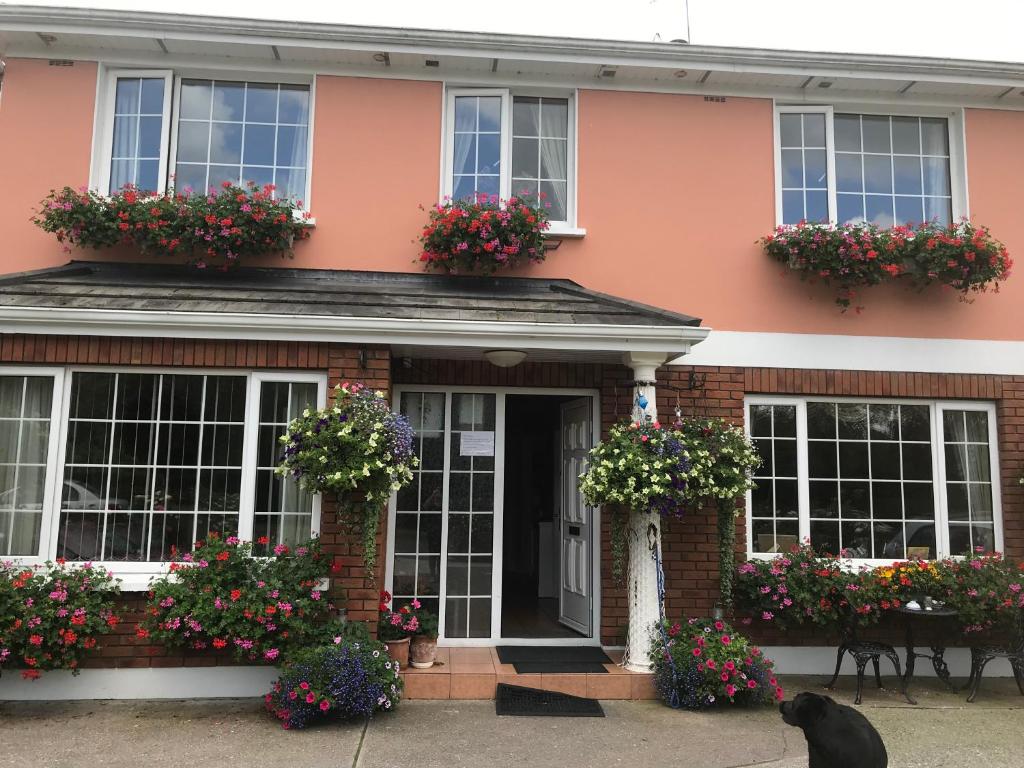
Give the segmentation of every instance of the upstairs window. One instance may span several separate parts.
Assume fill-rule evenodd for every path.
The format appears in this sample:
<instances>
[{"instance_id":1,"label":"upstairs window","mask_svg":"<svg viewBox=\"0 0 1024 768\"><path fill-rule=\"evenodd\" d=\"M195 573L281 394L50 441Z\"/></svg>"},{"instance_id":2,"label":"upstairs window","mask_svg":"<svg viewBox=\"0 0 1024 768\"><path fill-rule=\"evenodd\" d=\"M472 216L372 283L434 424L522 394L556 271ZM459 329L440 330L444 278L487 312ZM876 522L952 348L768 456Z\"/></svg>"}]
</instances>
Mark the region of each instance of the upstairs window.
<instances>
[{"instance_id":1,"label":"upstairs window","mask_svg":"<svg viewBox=\"0 0 1024 768\"><path fill-rule=\"evenodd\" d=\"M110 70L97 112L100 118L92 186L111 194L129 183L146 192L161 192L173 184L177 190L204 193L226 181L243 186L249 182L275 185L277 197L306 201L308 197L311 107L310 84L187 78L165 70Z\"/></svg>"},{"instance_id":2,"label":"upstairs window","mask_svg":"<svg viewBox=\"0 0 1024 768\"><path fill-rule=\"evenodd\" d=\"M956 141L949 117L870 114L837 111L830 107L779 107L777 113L778 218L781 224L794 224L800 221L849 223L868 222L884 227L914 225L927 221L948 224L961 214L964 202L956 167Z\"/></svg>"},{"instance_id":3,"label":"upstairs window","mask_svg":"<svg viewBox=\"0 0 1024 768\"><path fill-rule=\"evenodd\" d=\"M571 225L575 218L573 167L574 148L572 102L570 98L513 93L504 89L457 89L449 91L447 108L446 165L444 180L444 194L456 199L473 199L477 194L496 195L504 199L514 195L534 201L543 200L552 222Z\"/></svg>"}]
</instances>

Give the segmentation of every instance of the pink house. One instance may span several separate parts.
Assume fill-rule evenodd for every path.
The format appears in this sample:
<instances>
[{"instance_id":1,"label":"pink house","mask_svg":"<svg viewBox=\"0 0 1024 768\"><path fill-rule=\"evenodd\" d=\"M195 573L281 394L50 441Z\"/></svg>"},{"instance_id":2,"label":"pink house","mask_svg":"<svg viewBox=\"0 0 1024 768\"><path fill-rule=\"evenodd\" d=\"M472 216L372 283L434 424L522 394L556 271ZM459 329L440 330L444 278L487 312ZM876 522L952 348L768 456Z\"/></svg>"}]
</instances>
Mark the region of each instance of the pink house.
<instances>
[{"instance_id":1,"label":"pink house","mask_svg":"<svg viewBox=\"0 0 1024 768\"><path fill-rule=\"evenodd\" d=\"M895 224L967 218L986 227L1014 253L1024 246L1024 67L997 63L370 28L155 14L0 6L0 169L4 242L0 296L0 419L17 440L0 439L0 558L96 560L117 573L132 607L170 553L217 529L287 543L317 534L344 566L333 585L354 621L375 621L378 598L330 504L294 492L273 476L273 439L298 409L325 401L329 385L355 378L387 391L417 431L423 467L387 509L377 584L439 610L443 647L582 643L643 653L643 641L626 637L630 592L611 581L607 518L580 503L575 485L581 455L609 424L632 413L635 389L648 393L654 411L725 416L745 424L766 459L740 525L744 555L767 555L803 538L869 565L921 553L940 558L984 547L1023 557L1024 285L1016 278L968 303L948 289L914 291L896 282L860 293L864 311L839 312L827 287L798 281L755 243L777 225L808 219ZM161 192L175 179L179 189L253 180L303 201L313 227L292 258L250 259L231 273L205 273L124 250L68 252L29 220L49 189L86 186L106 194L126 183ZM547 194L557 247L544 262L494 279L423 274L417 241L428 208L446 195L507 194L524 187ZM707 616L718 595L714 516L693 515L660 531L670 613ZM108 642L83 681L98 695L130 695L112 668L147 669L147 681L206 680L209 693L248 690L244 669L203 670L210 658L174 656L135 639L129 627ZM410 695L458 697L455 676L409 682ZM525 353L518 365L494 364L495 349ZM798 639L773 639L783 668ZM473 695L493 693L494 675L474 683Z\"/></svg>"}]
</instances>

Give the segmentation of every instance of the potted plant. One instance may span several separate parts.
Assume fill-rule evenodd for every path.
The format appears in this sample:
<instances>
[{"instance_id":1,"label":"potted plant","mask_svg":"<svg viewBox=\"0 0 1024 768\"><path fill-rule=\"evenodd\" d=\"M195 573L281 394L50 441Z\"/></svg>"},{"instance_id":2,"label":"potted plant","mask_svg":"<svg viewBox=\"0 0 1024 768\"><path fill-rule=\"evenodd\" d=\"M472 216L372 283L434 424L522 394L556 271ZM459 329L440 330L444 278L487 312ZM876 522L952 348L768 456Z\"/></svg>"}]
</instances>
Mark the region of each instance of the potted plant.
<instances>
[{"instance_id":1,"label":"potted plant","mask_svg":"<svg viewBox=\"0 0 1024 768\"><path fill-rule=\"evenodd\" d=\"M437 616L428 610L423 608L419 601L414 599L411 604L420 625L412 637L410 648L410 663L412 667L419 669L426 669L432 667L436 659L436 655L438 632L438 623Z\"/></svg>"},{"instance_id":2,"label":"potted plant","mask_svg":"<svg viewBox=\"0 0 1024 768\"><path fill-rule=\"evenodd\" d=\"M277 469L278 474L293 478L302 487L314 493L332 494L337 500L342 521L362 538L364 564L368 577L373 580L376 561L377 533L381 508L390 496L412 480L412 469L419 464L413 449L413 431L405 416L394 413L383 392L372 391L360 382L343 382L334 388L334 403L322 409L305 409L301 416L290 423L286 434L278 438L284 447L284 455Z\"/></svg>"},{"instance_id":3,"label":"potted plant","mask_svg":"<svg viewBox=\"0 0 1024 768\"><path fill-rule=\"evenodd\" d=\"M781 226L759 241L765 253L799 274L802 280L837 286L835 302L845 311L850 307L859 289L905 277L920 289L935 284L945 285L960 293L961 299L967 301L972 293L998 290L1000 282L1009 277L1013 262L1005 246L993 238L987 229L965 220L947 225L934 222L924 222L916 227L898 226L887 228L868 223L855 223L838 225L803 222Z\"/></svg>"},{"instance_id":4,"label":"potted plant","mask_svg":"<svg viewBox=\"0 0 1024 768\"><path fill-rule=\"evenodd\" d=\"M514 196L502 201L498 196L479 193L474 200L447 200L429 209L429 219L421 234L422 251L420 259L426 269L436 269L448 272L491 274L499 269L511 268L527 262L536 263L544 260L546 248L544 233L549 227L547 205L541 192L535 205L524 197Z\"/></svg>"},{"instance_id":5,"label":"potted plant","mask_svg":"<svg viewBox=\"0 0 1024 768\"><path fill-rule=\"evenodd\" d=\"M411 637L420 629L420 619L416 614L413 606L407 603L396 610L392 610L392 595L386 591L381 591L379 609L378 638L385 643L388 653L394 661L398 663L400 669L409 666L409 658ZM418 601L413 601L418 606Z\"/></svg>"},{"instance_id":6,"label":"potted plant","mask_svg":"<svg viewBox=\"0 0 1024 768\"><path fill-rule=\"evenodd\" d=\"M212 266L224 269L237 266L241 258L278 253L290 255L295 241L309 237L308 212L300 212L301 202L275 197L274 185L259 186L251 182L243 188L225 181L220 189L198 194L170 189L162 194L146 194L129 185L107 197L83 188L77 191L69 187L52 191L42 202L32 222L45 231L51 233L66 246L105 248L123 244L137 248L143 253L159 257L186 257L198 269Z\"/></svg>"}]
</instances>

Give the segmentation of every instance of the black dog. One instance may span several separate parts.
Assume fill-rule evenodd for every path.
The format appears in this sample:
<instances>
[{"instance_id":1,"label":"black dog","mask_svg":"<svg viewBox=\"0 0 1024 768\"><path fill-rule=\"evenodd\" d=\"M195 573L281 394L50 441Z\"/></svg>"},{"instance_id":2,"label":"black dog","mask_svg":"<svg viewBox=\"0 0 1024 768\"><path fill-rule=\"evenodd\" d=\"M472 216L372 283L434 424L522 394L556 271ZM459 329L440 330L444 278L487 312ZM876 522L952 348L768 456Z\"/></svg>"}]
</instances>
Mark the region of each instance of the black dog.
<instances>
[{"instance_id":1,"label":"black dog","mask_svg":"<svg viewBox=\"0 0 1024 768\"><path fill-rule=\"evenodd\" d=\"M888 763L887 754L881 737L865 716L851 707L837 704L831 697L805 692L797 695L792 701L780 703L779 709L785 723L802 729L808 744L809 768L887 768Z\"/></svg>"}]
</instances>

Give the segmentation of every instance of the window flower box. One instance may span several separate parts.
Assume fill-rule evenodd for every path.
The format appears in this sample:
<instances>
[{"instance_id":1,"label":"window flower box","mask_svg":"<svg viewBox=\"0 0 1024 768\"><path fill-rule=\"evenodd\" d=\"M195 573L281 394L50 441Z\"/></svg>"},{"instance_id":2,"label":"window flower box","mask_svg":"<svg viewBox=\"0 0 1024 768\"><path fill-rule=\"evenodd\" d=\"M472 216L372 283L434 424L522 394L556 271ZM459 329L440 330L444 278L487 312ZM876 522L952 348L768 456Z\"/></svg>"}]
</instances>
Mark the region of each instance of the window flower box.
<instances>
[{"instance_id":1,"label":"window flower box","mask_svg":"<svg viewBox=\"0 0 1024 768\"><path fill-rule=\"evenodd\" d=\"M74 190L69 187L49 193L32 221L42 229L53 234L69 251L71 246L96 249L125 245L136 247L144 253L155 256L186 257L199 269L214 266L224 269L236 266L241 258L277 253L290 255L295 241L309 237L310 229L306 224L309 214L299 212L298 204L290 200L275 198L273 185L240 187L226 181L219 191L190 195L171 192L149 196L128 185L108 198L88 190Z\"/></svg>"},{"instance_id":2,"label":"window flower box","mask_svg":"<svg viewBox=\"0 0 1024 768\"><path fill-rule=\"evenodd\" d=\"M969 301L971 294L999 289L999 283L1009 277L1013 262L1005 246L993 238L985 227L976 226L967 220L949 225L923 223L915 228L904 226L884 228L871 224L850 224L836 225L801 222L795 225L785 225L758 241L766 253L800 275L801 279L812 282L819 281L837 288L835 301L845 311L853 304L859 289L898 279L908 279L919 289L936 284L948 286L960 293L963 300Z\"/></svg>"},{"instance_id":3,"label":"window flower box","mask_svg":"<svg viewBox=\"0 0 1024 768\"><path fill-rule=\"evenodd\" d=\"M545 233L549 227L548 213L540 193L537 206L515 195L504 201L494 195L479 194L475 200L447 200L429 210L429 219L419 238L423 248L420 259L426 269L436 269L449 273L474 273L491 274L501 269L510 269L525 263L538 263L544 260L546 251L552 248L546 244Z\"/></svg>"}]
</instances>

